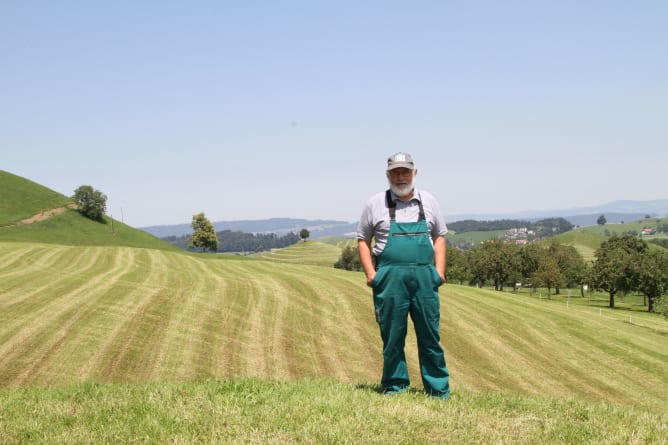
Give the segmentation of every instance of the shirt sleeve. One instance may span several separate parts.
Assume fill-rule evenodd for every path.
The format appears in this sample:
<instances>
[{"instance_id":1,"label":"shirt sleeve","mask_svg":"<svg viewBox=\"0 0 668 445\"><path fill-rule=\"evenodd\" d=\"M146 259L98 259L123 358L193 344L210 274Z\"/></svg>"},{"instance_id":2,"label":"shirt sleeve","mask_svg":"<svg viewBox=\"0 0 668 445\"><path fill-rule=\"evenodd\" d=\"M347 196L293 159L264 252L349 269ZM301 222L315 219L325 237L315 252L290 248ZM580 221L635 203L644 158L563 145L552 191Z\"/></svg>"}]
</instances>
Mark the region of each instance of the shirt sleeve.
<instances>
[{"instance_id":1,"label":"shirt sleeve","mask_svg":"<svg viewBox=\"0 0 668 445\"><path fill-rule=\"evenodd\" d=\"M362 212L358 225L357 229L356 236L358 240L362 240L370 242L373 236L372 208L368 201Z\"/></svg>"},{"instance_id":2,"label":"shirt sleeve","mask_svg":"<svg viewBox=\"0 0 668 445\"><path fill-rule=\"evenodd\" d=\"M448 231L444 218L441 212L440 207L437 200L432 195L428 195L429 197L429 204L428 208L430 209L432 225L431 230L431 234L432 240L439 236L445 236Z\"/></svg>"}]
</instances>

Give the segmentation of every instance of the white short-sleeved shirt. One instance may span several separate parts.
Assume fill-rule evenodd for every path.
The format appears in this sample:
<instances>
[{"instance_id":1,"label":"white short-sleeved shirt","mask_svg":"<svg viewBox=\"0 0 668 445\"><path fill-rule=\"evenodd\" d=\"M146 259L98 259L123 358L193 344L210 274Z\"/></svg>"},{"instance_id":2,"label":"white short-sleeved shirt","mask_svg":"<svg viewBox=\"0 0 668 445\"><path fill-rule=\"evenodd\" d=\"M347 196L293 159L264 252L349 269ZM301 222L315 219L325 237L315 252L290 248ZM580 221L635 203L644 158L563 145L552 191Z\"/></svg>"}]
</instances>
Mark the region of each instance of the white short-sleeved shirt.
<instances>
[{"instance_id":1,"label":"white short-sleeved shirt","mask_svg":"<svg viewBox=\"0 0 668 445\"><path fill-rule=\"evenodd\" d=\"M386 192L381 192L372 196L365 204L357 229L357 239L370 242L375 238L375 243L372 253L377 256L384 250L390 230L390 221L389 210L386 204ZM434 196L428 192L415 189L413 198L407 202L403 202L392 192L392 198L396 203L396 222L416 222L419 217L419 201L421 201L424 209L425 215L432 241L439 236L445 236L447 229L437 201Z\"/></svg>"}]
</instances>

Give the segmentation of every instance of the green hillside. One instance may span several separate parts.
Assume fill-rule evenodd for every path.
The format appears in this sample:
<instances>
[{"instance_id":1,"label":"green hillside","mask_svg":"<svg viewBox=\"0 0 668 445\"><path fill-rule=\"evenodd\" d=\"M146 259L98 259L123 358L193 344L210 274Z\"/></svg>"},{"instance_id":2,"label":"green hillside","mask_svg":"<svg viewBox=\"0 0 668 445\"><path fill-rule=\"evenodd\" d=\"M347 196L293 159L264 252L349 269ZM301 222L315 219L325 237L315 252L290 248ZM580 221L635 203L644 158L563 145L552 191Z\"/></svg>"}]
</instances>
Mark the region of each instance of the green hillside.
<instances>
[{"instance_id":1,"label":"green hillside","mask_svg":"<svg viewBox=\"0 0 668 445\"><path fill-rule=\"evenodd\" d=\"M268 252L263 252L259 253L254 257L276 261L297 264L307 264L325 266L332 266L338 259L341 253L341 249L337 246L324 242L318 241L307 241L300 242L288 247L279 249L274 249Z\"/></svg>"},{"instance_id":2,"label":"green hillside","mask_svg":"<svg viewBox=\"0 0 668 445\"><path fill-rule=\"evenodd\" d=\"M581 227L573 230L583 233L600 235L611 234L615 234L620 235L629 232L636 232L640 234L643 228L648 227L661 230L660 229L663 225L668 224L668 218L650 218L648 219L644 219L616 224L610 224Z\"/></svg>"},{"instance_id":3,"label":"green hillside","mask_svg":"<svg viewBox=\"0 0 668 445\"><path fill-rule=\"evenodd\" d=\"M21 220L32 216L40 212L51 209L68 205L73 202L70 198L24 178L17 176L5 171L0 170L0 226L16 223Z\"/></svg>"},{"instance_id":4,"label":"green hillside","mask_svg":"<svg viewBox=\"0 0 668 445\"><path fill-rule=\"evenodd\" d=\"M73 204L72 200L51 190L26 179L0 171L1 194L0 219L0 241L36 242L71 245L119 246L142 247L177 251L177 248L143 231L131 227L105 216L103 222L93 221L81 215L78 211L62 207ZM24 222L27 218L57 208L61 211L32 222Z\"/></svg>"},{"instance_id":5,"label":"green hillside","mask_svg":"<svg viewBox=\"0 0 668 445\"><path fill-rule=\"evenodd\" d=\"M354 384L377 381L381 365L380 344L370 294L362 274L328 267L122 247L86 247L22 243L0 243L0 387L13 388L34 385L65 385L84 381L123 382L186 381L203 378L252 377L285 380L318 377ZM443 336L455 390L482 391L561 397L635 405L667 406L668 400L668 326L655 314L633 313L633 324L613 311L602 311L463 286L447 285L443 289ZM411 332L407 347L414 384L420 387L414 337Z\"/></svg>"},{"instance_id":6,"label":"green hillside","mask_svg":"<svg viewBox=\"0 0 668 445\"><path fill-rule=\"evenodd\" d=\"M581 229L575 229L555 237L559 243L573 246L583 257L587 261L595 261L595 252L606 239L605 235L588 232Z\"/></svg>"}]
</instances>

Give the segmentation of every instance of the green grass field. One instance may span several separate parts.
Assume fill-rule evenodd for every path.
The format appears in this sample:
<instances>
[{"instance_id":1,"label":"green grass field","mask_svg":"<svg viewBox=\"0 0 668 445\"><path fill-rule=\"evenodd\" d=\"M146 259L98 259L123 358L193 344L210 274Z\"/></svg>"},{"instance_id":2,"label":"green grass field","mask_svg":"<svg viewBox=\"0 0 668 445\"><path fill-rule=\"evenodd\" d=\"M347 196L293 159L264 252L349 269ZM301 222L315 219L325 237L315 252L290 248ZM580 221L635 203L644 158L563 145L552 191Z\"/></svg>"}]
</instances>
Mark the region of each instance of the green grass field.
<instances>
[{"instance_id":1,"label":"green grass field","mask_svg":"<svg viewBox=\"0 0 668 445\"><path fill-rule=\"evenodd\" d=\"M134 395L129 410L140 417L120 437L132 437L149 416L158 416L156 437L182 437L184 444L208 434L243 441L244 425L261 415L252 401L240 412L231 401L251 397L243 393L248 384L266 388L269 407L274 403L286 412L320 410L320 419L353 416L357 408L346 401L363 399L374 420L382 418L388 410L407 410L415 423L408 436L422 443L439 443L426 437L429 430L456 433L462 425L441 420L436 426L420 418L427 413L437 419L439 410L454 413L471 429L462 432L470 443L479 442L486 432L500 441L524 437L522 444L549 437L569 424L568 413L614 413L612 426L597 426L592 438L614 433L621 443L633 433L616 431L629 421L624 412L649 419L639 437L667 437L657 422L665 422L668 393L668 326L656 315L635 312L632 324L618 311L564 305L564 300L545 301L526 295L451 285L442 287L442 331L455 397L443 408L416 392L393 403L375 393L381 367L380 344L369 292L361 273L340 271L329 267L124 247L89 247L10 242L0 244L0 379L2 412L12 412L12 427L0 435L4 444L20 430L38 430L33 417L14 412L24 397L42 397L52 401L40 406L44 424L56 424L65 416L75 417L77 403L83 403L102 420L102 413L129 408L119 402L129 394L169 391L151 404ZM288 424L287 442L297 443L301 428L313 428L321 438L333 433L332 443L343 442L339 427L326 428L316 419ZM411 329L407 346L409 367L416 389L420 387L414 335ZM211 415L201 416L202 404L220 412L231 408L235 414L229 431ZM325 384L337 407L318 408L307 394L315 392ZM107 437L100 420L93 431L77 419L76 434L92 440ZM202 387L231 385L242 393L206 394L214 400L200 400ZM200 418L195 428L183 419L182 430L167 421L186 404L183 416ZM274 420L256 432L261 442L283 428ZM391 440L400 430L390 430L375 443ZM516 430L526 422L535 428L521 434ZM75 433L61 425L57 427L64 435ZM346 440L365 438L352 431ZM580 421L571 434L586 428ZM547 414L558 406L567 411ZM476 402L491 400L493 407Z\"/></svg>"},{"instance_id":2,"label":"green grass field","mask_svg":"<svg viewBox=\"0 0 668 445\"><path fill-rule=\"evenodd\" d=\"M453 397L447 401L431 400L421 390L414 331L409 330L406 351L414 390L393 398L380 395L378 385L382 364L381 343L373 311L371 295L362 273L333 269L341 245L311 240L257 257L189 253L169 248L122 225L112 234L109 224L91 223L72 210L40 222L0 226L0 443L379 443L606 443L625 444L668 443L668 324L661 317L624 307L613 311L594 300L569 298L564 293L550 301L523 291L517 294L448 284L441 287L441 334L452 379ZM631 295L625 304L637 304Z\"/></svg>"},{"instance_id":3,"label":"green grass field","mask_svg":"<svg viewBox=\"0 0 668 445\"><path fill-rule=\"evenodd\" d=\"M616 234L620 235L626 232L633 231L640 233L644 227L651 227L655 229L662 226L668 222L668 219L664 218L649 218L633 221L629 221L622 223L589 226L576 228L574 231L582 233L599 235L603 235L607 232L611 234ZM653 236L649 236L645 239L651 239Z\"/></svg>"},{"instance_id":4,"label":"green grass field","mask_svg":"<svg viewBox=\"0 0 668 445\"><path fill-rule=\"evenodd\" d=\"M590 403L563 397L525 396L495 392L475 393L459 390L447 402L431 399L413 391L394 397L385 397L368 385L351 385L328 379L306 379L289 382L248 379L217 380L208 379L189 383L103 384L80 384L57 388L27 388L9 392L0 391L0 439L5 444L31 443L50 444L79 443L112 444L124 443L177 444L442 444L564 444L664 444L668 435L668 416L632 407Z\"/></svg>"}]
</instances>

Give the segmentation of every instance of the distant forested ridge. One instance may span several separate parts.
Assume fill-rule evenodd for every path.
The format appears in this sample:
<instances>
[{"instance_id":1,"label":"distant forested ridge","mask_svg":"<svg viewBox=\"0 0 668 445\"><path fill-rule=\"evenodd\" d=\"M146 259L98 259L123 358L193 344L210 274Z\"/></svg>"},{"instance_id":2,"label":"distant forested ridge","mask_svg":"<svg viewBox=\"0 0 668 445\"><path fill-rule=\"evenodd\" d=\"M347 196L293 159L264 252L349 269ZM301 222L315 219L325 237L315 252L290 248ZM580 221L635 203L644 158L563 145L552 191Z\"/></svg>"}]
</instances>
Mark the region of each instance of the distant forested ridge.
<instances>
[{"instance_id":1,"label":"distant forested ridge","mask_svg":"<svg viewBox=\"0 0 668 445\"><path fill-rule=\"evenodd\" d=\"M509 219L503 219L487 221L486 220L482 221L474 220L468 219L470 220L464 220L452 222L447 224L449 230L451 230L457 233L462 233L476 231L484 231L507 230L514 228L530 226L532 223L528 221Z\"/></svg>"},{"instance_id":2,"label":"distant forested ridge","mask_svg":"<svg viewBox=\"0 0 668 445\"><path fill-rule=\"evenodd\" d=\"M461 233L477 231L488 231L507 230L519 228L526 228L534 231L542 236L555 235L566 232L573 229L574 225L565 219L560 217L548 218L532 222L524 220L504 219L488 221L466 220L452 222L447 224L448 228L456 233Z\"/></svg>"},{"instance_id":3,"label":"distant forested ridge","mask_svg":"<svg viewBox=\"0 0 668 445\"><path fill-rule=\"evenodd\" d=\"M257 252L270 250L274 248L282 248L297 243L300 239L299 235L290 232L280 237L274 233L260 234L249 233L240 231L225 230L216 232L219 243L217 252ZM160 238L184 250L190 250L188 246L190 235L184 235L179 237L171 236Z\"/></svg>"}]
</instances>

